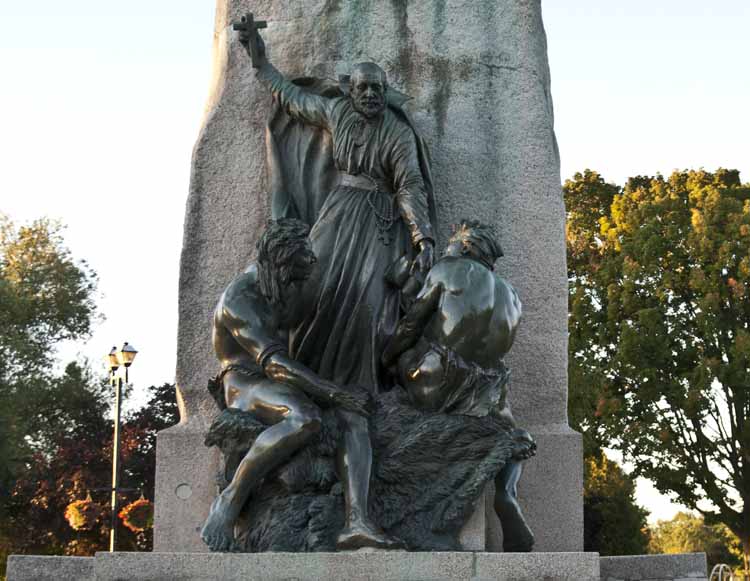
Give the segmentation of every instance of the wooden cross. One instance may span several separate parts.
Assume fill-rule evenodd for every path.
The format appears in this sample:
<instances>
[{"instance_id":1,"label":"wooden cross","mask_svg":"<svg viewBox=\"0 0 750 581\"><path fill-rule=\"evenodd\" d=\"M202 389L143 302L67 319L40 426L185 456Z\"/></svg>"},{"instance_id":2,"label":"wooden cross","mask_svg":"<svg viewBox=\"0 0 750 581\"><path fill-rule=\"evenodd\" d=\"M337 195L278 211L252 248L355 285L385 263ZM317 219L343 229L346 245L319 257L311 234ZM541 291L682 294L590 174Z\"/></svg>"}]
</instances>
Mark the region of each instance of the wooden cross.
<instances>
[{"instance_id":1,"label":"wooden cross","mask_svg":"<svg viewBox=\"0 0 750 581\"><path fill-rule=\"evenodd\" d=\"M267 22L263 20L254 20L253 13L248 12L239 22L236 21L232 23L233 30L242 32L247 34L248 40L250 44L251 52L252 65L256 68L261 65L260 60L256 54L254 43L255 43L254 36L258 34L258 30L263 29L267 27Z\"/></svg>"}]
</instances>

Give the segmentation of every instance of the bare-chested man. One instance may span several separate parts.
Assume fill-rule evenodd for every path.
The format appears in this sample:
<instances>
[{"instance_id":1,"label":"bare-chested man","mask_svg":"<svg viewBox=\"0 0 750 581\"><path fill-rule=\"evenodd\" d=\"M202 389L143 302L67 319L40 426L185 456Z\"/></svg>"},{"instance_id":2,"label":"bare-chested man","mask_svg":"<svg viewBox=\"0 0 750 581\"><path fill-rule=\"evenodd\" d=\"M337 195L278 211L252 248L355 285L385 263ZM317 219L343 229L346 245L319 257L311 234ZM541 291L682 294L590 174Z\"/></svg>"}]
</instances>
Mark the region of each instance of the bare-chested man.
<instances>
[{"instance_id":1,"label":"bare-chested man","mask_svg":"<svg viewBox=\"0 0 750 581\"><path fill-rule=\"evenodd\" d=\"M504 254L490 229L478 222L464 220L456 227L443 256L428 273L424 285L405 315L383 353L383 364L396 367L398 377L419 409L480 416L491 414L504 417L515 425L506 398L509 373L503 360L513 343L522 312L521 301L512 286L494 272L494 261ZM495 507L503 526L505 551L530 551L534 540L516 501L516 486L521 474L521 461L533 454L534 445L528 432L518 429L514 432L518 452L497 477Z\"/></svg>"},{"instance_id":2,"label":"bare-chested man","mask_svg":"<svg viewBox=\"0 0 750 581\"><path fill-rule=\"evenodd\" d=\"M367 507L368 482L362 482L361 474L351 473L349 457L358 450L351 450L349 431L367 416L369 397L364 390L343 388L322 378L287 355L287 330L298 324L303 314L302 287L312 273L316 260L308 242L309 227L298 220L285 219L270 223L258 242L258 261L231 282L220 299L214 315L213 344L222 366L221 376L227 407L251 413L269 427L260 434L239 465L230 484L214 501L201 535L212 551L226 551L232 548L235 523L251 491L269 471L287 459L319 432L321 424L320 406L336 407L344 435L339 454L339 469L346 496L347 526L339 536L337 546L341 549L367 547L390 548L397 544L369 521Z\"/></svg>"}]
</instances>

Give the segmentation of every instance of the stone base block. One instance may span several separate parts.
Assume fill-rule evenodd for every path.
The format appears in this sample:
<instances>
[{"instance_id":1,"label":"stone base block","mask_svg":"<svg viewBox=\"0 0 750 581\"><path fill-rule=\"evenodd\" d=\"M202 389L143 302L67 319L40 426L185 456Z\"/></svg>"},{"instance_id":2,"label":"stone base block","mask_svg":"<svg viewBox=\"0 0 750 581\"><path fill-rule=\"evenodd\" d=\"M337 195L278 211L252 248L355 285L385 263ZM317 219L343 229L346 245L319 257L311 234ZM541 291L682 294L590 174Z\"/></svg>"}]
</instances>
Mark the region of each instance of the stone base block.
<instances>
[{"instance_id":1,"label":"stone base block","mask_svg":"<svg viewBox=\"0 0 750 581\"><path fill-rule=\"evenodd\" d=\"M423 581L444 580L467 581L599 581L599 556L595 553L510 553L506 554L473 552L419 553L374 551L347 553L275 553L251 554L143 553L97 553L96 558L12 556L9 561L8 581L42 581L64 579L74 581L334 581Z\"/></svg>"},{"instance_id":2,"label":"stone base block","mask_svg":"<svg viewBox=\"0 0 750 581\"><path fill-rule=\"evenodd\" d=\"M217 472L219 459L215 449L208 449L203 444L205 433L179 425L157 433L157 458L154 547L156 552L208 552L208 548L200 538L199 533L217 491L215 476ZM494 485L488 485L488 490L480 498L474 512L461 531L459 539L463 548L468 551L486 551L486 535L485 498L493 493Z\"/></svg>"},{"instance_id":3,"label":"stone base block","mask_svg":"<svg viewBox=\"0 0 750 581\"><path fill-rule=\"evenodd\" d=\"M215 448L208 449L204 444L206 428L199 425L194 426L179 424L157 434L157 449L154 526L154 547L155 551L208 552L207 548L200 538L200 529L207 516L211 503L217 494L216 477L219 465L219 456Z\"/></svg>"},{"instance_id":4,"label":"stone base block","mask_svg":"<svg viewBox=\"0 0 750 581\"><path fill-rule=\"evenodd\" d=\"M564 425L529 427L538 442L538 455L527 462L519 487L519 500L536 539L535 551L581 551L583 546L583 480L581 435ZM157 460L154 549L161 552L207 552L207 548L200 538L199 531L217 492L215 477L218 467L218 452L204 447L205 428L178 425L157 434ZM502 533L492 503L494 492L489 488L483 497L487 507L483 515L481 499L474 514L464 527L460 537L462 545L466 550L483 551L502 551Z\"/></svg>"},{"instance_id":5,"label":"stone base block","mask_svg":"<svg viewBox=\"0 0 750 581\"><path fill-rule=\"evenodd\" d=\"M581 435L564 424L557 424L537 426L525 426L519 418L518 423L534 435L538 446L537 455L526 462L523 474L519 484L518 497L528 523L536 538L534 551L545 552L578 552L583 550L583 455ZM498 539L488 542L488 547L502 547L502 542Z\"/></svg>"},{"instance_id":6,"label":"stone base block","mask_svg":"<svg viewBox=\"0 0 750 581\"><path fill-rule=\"evenodd\" d=\"M470 552L419 553L374 551L347 553L274 553L252 554L144 553L99 553L93 558L12 556L8 573L8 581L33 581L59 579L82 581L344 581L424 581L444 580L467 581L539 581L599 581L599 558L597 553L552 553L506 554Z\"/></svg>"},{"instance_id":7,"label":"stone base block","mask_svg":"<svg viewBox=\"0 0 750 581\"><path fill-rule=\"evenodd\" d=\"M474 575L472 581L600 581L599 553L565 552L567 553L475 553Z\"/></svg>"},{"instance_id":8,"label":"stone base block","mask_svg":"<svg viewBox=\"0 0 750 581\"><path fill-rule=\"evenodd\" d=\"M707 581L707 562L705 553L688 553L686 554L652 555L601 557L601 581Z\"/></svg>"},{"instance_id":9,"label":"stone base block","mask_svg":"<svg viewBox=\"0 0 750 581\"><path fill-rule=\"evenodd\" d=\"M653 555L614 557L601 557L596 553L503 553L469 552L419 553L373 551L349 553L272 553L254 554L140 553L97 553L96 557L71 557L11 555L8 562L7 581L56 581L62 579L73 581L251 581L259 580L312 581L322 580L339 581L416 581L439 580L474 581L675 581L707 581L706 554Z\"/></svg>"},{"instance_id":10,"label":"stone base block","mask_svg":"<svg viewBox=\"0 0 750 581\"><path fill-rule=\"evenodd\" d=\"M480 497L470 518L464 525L459 535L459 541L463 549L467 551L483 551L488 550L487 543L487 520L486 505L488 496L492 495L494 498L494 484L490 482Z\"/></svg>"},{"instance_id":11,"label":"stone base block","mask_svg":"<svg viewBox=\"0 0 750 581\"><path fill-rule=\"evenodd\" d=\"M94 572L94 557L38 556L32 555L11 555L8 560L6 575L8 581L95 581Z\"/></svg>"},{"instance_id":12,"label":"stone base block","mask_svg":"<svg viewBox=\"0 0 750 581\"><path fill-rule=\"evenodd\" d=\"M214 554L140 554L136 553L96 554L96 581L207 581L211 580L234 581L316 581L433 580L442 579L471 580L473 553L356 552L352 553L314 553Z\"/></svg>"}]
</instances>

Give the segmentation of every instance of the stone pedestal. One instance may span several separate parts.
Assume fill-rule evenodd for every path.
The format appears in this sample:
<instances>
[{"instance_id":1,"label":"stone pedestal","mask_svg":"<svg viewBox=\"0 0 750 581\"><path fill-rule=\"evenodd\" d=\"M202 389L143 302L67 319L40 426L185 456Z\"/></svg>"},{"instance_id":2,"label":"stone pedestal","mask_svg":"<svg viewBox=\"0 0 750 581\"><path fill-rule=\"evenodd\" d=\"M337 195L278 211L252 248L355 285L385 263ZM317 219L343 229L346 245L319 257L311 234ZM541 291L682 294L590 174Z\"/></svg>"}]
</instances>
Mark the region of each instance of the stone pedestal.
<instances>
[{"instance_id":1,"label":"stone pedestal","mask_svg":"<svg viewBox=\"0 0 750 581\"><path fill-rule=\"evenodd\" d=\"M156 497L155 510L154 551L165 551L179 547L182 552L207 552L208 548L200 537L200 529L207 516L210 504L217 494L216 477L219 467L219 454L217 450L204 447L205 429L190 423L181 424L159 433L157 437L157 469L155 491Z\"/></svg>"},{"instance_id":2,"label":"stone pedestal","mask_svg":"<svg viewBox=\"0 0 750 581\"><path fill-rule=\"evenodd\" d=\"M488 489L483 493L479 500L472 515L465 524L459 536L459 540L463 549L467 551L485 551L487 544L487 522L486 505L488 497L494 492Z\"/></svg>"},{"instance_id":3,"label":"stone pedestal","mask_svg":"<svg viewBox=\"0 0 750 581\"><path fill-rule=\"evenodd\" d=\"M38 556L34 555L11 555L8 560L6 574L7 581L58 581L62 580L75 581L94 581L94 557L86 557Z\"/></svg>"},{"instance_id":4,"label":"stone pedestal","mask_svg":"<svg viewBox=\"0 0 750 581\"><path fill-rule=\"evenodd\" d=\"M583 544L583 472L581 468L583 451L581 435L564 424L549 424L538 426L528 426L528 430L534 435L538 444L538 455L526 462L518 491L520 504L536 538L535 551L580 551Z\"/></svg>"},{"instance_id":5,"label":"stone pedestal","mask_svg":"<svg viewBox=\"0 0 750 581\"><path fill-rule=\"evenodd\" d=\"M601 573L601 581L707 581L707 562L705 553L689 553L687 554L651 555L602 557L600 561Z\"/></svg>"},{"instance_id":6,"label":"stone pedestal","mask_svg":"<svg viewBox=\"0 0 750 581\"><path fill-rule=\"evenodd\" d=\"M7 581L50 581L62 579L80 581L222 581L282 580L308 581L367 580L410 581L448 579L459 581L695 581L707 581L706 554L651 555L618 557L600 557L595 553L510 553L506 554L478 552L423 553L388 552L359 552L355 553L308 553L304 554L274 553L238 555L233 554L159 553L99 553L91 558L14 555L8 560Z\"/></svg>"},{"instance_id":7,"label":"stone pedestal","mask_svg":"<svg viewBox=\"0 0 750 581\"><path fill-rule=\"evenodd\" d=\"M225 285L253 258L254 246L268 215L264 133L271 97L255 80L248 58L231 29L231 22L250 10L269 24L263 32L271 61L289 77L305 76L336 77L357 61L372 60L384 66L392 85L414 98L407 107L431 148L439 215L439 248L445 241L448 225L463 217L478 218L495 226L506 255L498 264L499 272L515 285L524 304L524 317L508 363L513 370L511 402L520 425L529 428L539 439L539 456L530 462L521 487L521 498L538 541L538 551L582 549L581 438L567 428L567 290L563 207L546 50L539 0L474 0L406 2L305 0L218 0L214 42L214 75L203 126L194 150L180 273L177 387L182 419L180 426L159 435L158 447L155 545L162 551L203 551L195 529L208 510L214 479L214 456L202 449L201 438L217 409L206 391L207 380L217 371L210 340L211 313ZM177 489L191 492L187 501L178 496Z\"/></svg>"},{"instance_id":8,"label":"stone pedestal","mask_svg":"<svg viewBox=\"0 0 750 581\"><path fill-rule=\"evenodd\" d=\"M167 552L168 543L179 543L183 552L208 552L208 548L200 538L200 529L208 513L208 508L216 493L216 485L196 473L195 466L210 466L215 475L219 464L218 452L202 446L204 434L186 429L179 425L159 434L157 457L167 469L159 471L156 482L157 497L162 501L155 506L155 521L157 526L154 537L154 552ZM492 505L493 491L490 484L477 504L476 509L461 531L459 538L462 548L468 551L483 551L488 548L488 535L498 534L499 524ZM500 531L492 546L502 547L502 537ZM490 532L489 521L494 516L495 528ZM195 510L196 506L205 507L205 512ZM173 462L174 457L184 462ZM178 531L168 533L178 526Z\"/></svg>"},{"instance_id":9,"label":"stone pedestal","mask_svg":"<svg viewBox=\"0 0 750 581\"><path fill-rule=\"evenodd\" d=\"M32 581L66 578L82 581L341 581L430 581L441 580L464 581L599 581L599 558L597 553L548 553L510 554L459 552L432 553L382 552L357 552L353 553L304 553L221 554L171 553L97 553L96 557L87 559L87 570L77 577L30 576L51 574L53 564L48 557L13 556L10 561L8 581Z\"/></svg>"}]
</instances>

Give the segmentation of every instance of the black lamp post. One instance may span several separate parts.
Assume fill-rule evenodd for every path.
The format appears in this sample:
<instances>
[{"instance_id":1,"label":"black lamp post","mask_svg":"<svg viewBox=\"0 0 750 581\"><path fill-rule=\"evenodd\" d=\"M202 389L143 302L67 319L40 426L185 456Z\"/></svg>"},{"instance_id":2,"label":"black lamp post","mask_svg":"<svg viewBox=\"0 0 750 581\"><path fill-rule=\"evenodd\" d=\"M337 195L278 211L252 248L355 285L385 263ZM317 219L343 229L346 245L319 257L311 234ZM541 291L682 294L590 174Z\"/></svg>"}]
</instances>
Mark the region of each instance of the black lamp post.
<instances>
[{"instance_id":1,"label":"black lamp post","mask_svg":"<svg viewBox=\"0 0 750 581\"><path fill-rule=\"evenodd\" d=\"M120 414L123 380L122 374L116 374L121 365L124 369L124 382L128 383L128 371L135 358L137 351L129 343L125 342L119 351L114 346L106 358L108 364L111 384L115 390L115 414L113 444L112 480L111 495L111 520L110 543L109 551L113 553L116 549L117 537L117 520L118 508L117 495L119 487L120 465L120 432L121 414Z\"/></svg>"}]
</instances>

